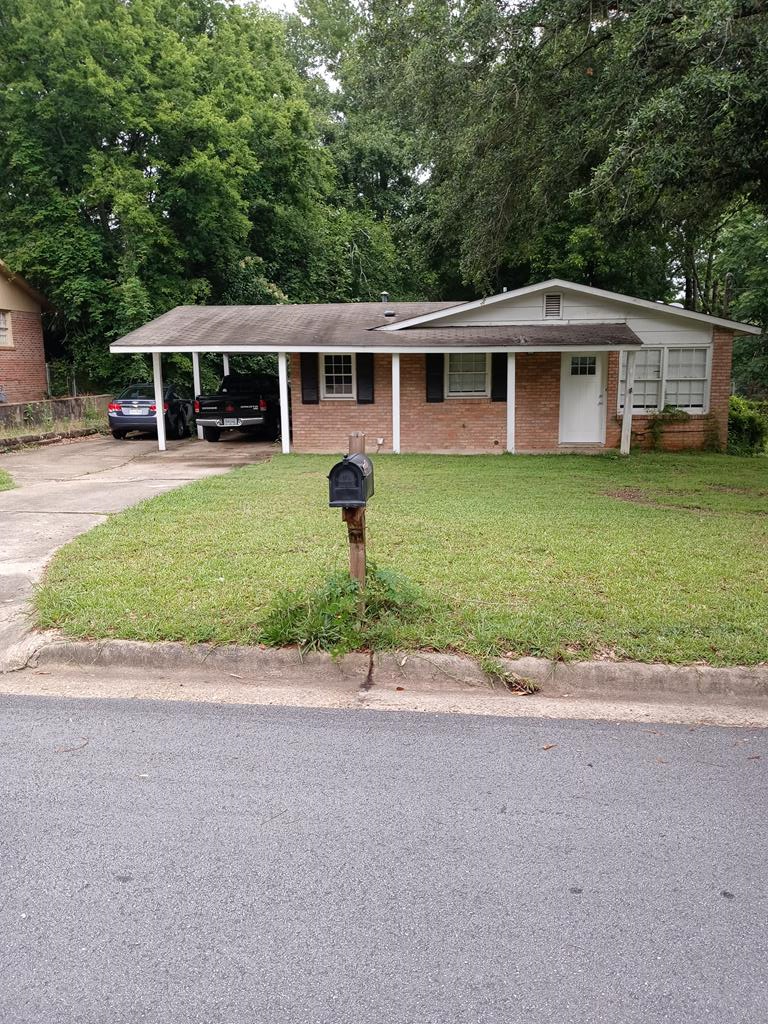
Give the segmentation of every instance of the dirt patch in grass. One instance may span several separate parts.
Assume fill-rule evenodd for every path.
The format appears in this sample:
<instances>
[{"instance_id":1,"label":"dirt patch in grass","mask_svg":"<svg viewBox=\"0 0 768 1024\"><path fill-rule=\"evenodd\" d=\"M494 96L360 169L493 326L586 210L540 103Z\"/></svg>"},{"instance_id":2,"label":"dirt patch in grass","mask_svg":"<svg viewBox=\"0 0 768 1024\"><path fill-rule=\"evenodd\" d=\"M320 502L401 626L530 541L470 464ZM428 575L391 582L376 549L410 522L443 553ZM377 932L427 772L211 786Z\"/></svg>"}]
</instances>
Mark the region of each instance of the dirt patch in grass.
<instances>
[{"instance_id":1,"label":"dirt patch in grass","mask_svg":"<svg viewBox=\"0 0 768 1024\"><path fill-rule=\"evenodd\" d=\"M638 489L634 488L623 488L618 490L605 492L607 496L615 498L619 500L631 502L646 507L668 511L689 511L701 514L710 514L712 510L699 505L684 503L666 503L652 498Z\"/></svg>"}]
</instances>

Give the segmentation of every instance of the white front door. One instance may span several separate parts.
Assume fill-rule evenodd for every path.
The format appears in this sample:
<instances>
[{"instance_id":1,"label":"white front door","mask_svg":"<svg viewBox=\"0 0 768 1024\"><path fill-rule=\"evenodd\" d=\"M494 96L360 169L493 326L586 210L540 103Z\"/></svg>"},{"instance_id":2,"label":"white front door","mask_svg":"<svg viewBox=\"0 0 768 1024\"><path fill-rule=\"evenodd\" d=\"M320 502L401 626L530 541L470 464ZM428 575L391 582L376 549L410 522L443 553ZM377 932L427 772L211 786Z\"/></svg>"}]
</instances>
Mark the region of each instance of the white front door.
<instances>
[{"instance_id":1,"label":"white front door","mask_svg":"<svg viewBox=\"0 0 768 1024\"><path fill-rule=\"evenodd\" d=\"M602 354L577 354L563 353L561 368L560 423L560 443L604 443L604 358Z\"/></svg>"}]
</instances>

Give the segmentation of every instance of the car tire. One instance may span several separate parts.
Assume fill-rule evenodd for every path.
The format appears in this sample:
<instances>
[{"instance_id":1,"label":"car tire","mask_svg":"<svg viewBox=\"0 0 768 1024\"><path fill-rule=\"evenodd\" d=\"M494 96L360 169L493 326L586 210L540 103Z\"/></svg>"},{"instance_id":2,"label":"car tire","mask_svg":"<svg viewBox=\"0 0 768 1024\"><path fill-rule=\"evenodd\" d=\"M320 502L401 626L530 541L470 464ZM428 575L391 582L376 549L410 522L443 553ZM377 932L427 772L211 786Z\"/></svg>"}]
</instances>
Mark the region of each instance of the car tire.
<instances>
[{"instance_id":1,"label":"car tire","mask_svg":"<svg viewBox=\"0 0 768 1024\"><path fill-rule=\"evenodd\" d=\"M122 430L117 430L113 429L111 432L113 438L117 440L125 440L127 432Z\"/></svg>"},{"instance_id":2,"label":"car tire","mask_svg":"<svg viewBox=\"0 0 768 1024\"><path fill-rule=\"evenodd\" d=\"M203 426L203 439L209 442L218 442L220 439L221 431L218 427Z\"/></svg>"}]
</instances>

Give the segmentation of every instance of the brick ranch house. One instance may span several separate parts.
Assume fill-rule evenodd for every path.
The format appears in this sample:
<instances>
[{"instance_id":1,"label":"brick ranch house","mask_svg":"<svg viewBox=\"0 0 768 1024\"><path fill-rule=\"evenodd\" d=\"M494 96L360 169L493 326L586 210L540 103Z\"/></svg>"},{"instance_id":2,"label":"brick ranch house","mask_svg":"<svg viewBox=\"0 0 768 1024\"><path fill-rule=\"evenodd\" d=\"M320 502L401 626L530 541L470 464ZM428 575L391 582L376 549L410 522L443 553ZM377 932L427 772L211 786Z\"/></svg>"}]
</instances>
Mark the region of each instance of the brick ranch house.
<instances>
[{"instance_id":1,"label":"brick ranch house","mask_svg":"<svg viewBox=\"0 0 768 1024\"><path fill-rule=\"evenodd\" d=\"M47 383L41 314L42 310L50 308L47 300L28 284L20 275L14 274L4 262L0 259L0 401L12 403L32 402L44 399L47 394Z\"/></svg>"},{"instance_id":2,"label":"brick ranch house","mask_svg":"<svg viewBox=\"0 0 768 1024\"><path fill-rule=\"evenodd\" d=\"M726 444L733 335L761 333L757 327L556 279L470 302L390 303L384 294L382 303L209 307L179 306L110 346L113 353L152 353L156 387L162 380L162 353L181 352L192 355L198 393L200 352L224 354L278 353L283 424L288 421L290 379L291 428L283 430L283 451L335 453L344 450L351 430L365 431L370 451L465 453L596 451L649 443L649 418L669 405L688 413L687 421L665 430L661 443L667 449L693 449ZM625 394L632 395L631 409L625 409Z\"/></svg>"}]
</instances>

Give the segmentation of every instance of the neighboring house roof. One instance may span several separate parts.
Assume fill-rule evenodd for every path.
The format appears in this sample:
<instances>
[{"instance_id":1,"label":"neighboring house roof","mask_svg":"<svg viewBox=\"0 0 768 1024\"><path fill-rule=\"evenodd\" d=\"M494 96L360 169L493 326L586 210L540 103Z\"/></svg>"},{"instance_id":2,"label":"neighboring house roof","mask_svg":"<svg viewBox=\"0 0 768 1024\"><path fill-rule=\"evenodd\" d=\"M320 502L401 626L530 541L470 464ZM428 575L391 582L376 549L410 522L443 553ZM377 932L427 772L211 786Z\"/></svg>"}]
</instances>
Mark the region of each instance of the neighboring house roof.
<instances>
[{"instance_id":1,"label":"neighboring house roof","mask_svg":"<svg viewBox=\"0 0 768 1024\"><path fill-rule=\"evenodd\" d=\"M55 307L39 292L35 289L20 275L12 271L4 261L0 259L0 274L10 283L14 285L23 291L44 309L51 310Z\"/></svg>"},{"instance_id":2,"label":"neighboring house roof","mask_svg":"<svg viewBox=\"0 0 768 1024\"><path fill-rule=\"evenodd\" d=\"M113 352L150 351L303 351L325 350L416 351L451 348L532 348L594 346L636 346L642 342L625 323L581 325L568 324L504 325L410 329L393 336L381 328L464 305L459 303L344 303L328 304L230 306L185 306L177 307L127 335L111 346ZM394 311L395 317L384 317L384 310Z\"/></svg>"},{"instance_id":3,"label":"neighboring house roof","mask_svg":"<svg viewBox=\"0 0 768 1024\"><path fill-rule=\"evenodd\" d=\"M453 306L447 314L443 311L436 311L417 316L412 319L385 326L384 331L401 330L449 319L453 316L513 299L544 292L562 290L618 302L638 310L669 314L689 320L732 329L738 333L759 335L763 332L761 327L693 311L674 305L646 300L556 278L510 291Z\"/></svg>"}]
</instances>

